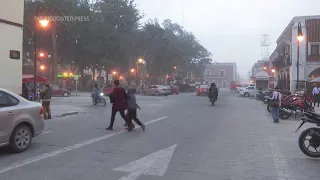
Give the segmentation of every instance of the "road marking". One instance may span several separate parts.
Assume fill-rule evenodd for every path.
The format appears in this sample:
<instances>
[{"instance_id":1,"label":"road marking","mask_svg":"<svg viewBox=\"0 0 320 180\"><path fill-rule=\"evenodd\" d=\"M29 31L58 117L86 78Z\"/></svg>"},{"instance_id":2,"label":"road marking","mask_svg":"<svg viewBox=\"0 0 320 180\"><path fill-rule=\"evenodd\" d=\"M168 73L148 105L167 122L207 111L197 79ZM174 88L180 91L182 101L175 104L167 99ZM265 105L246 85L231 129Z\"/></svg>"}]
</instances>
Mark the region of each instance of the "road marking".
<instances>
[{"instance_id":1,"label":"road marking","mask_svg":"<svg viewBox=\"0 0 320 180\"><path fill-rule=\"evenodd\" d=\"M51 131L45 131L40 134L47 134L53 132Z\"/></svg>"},{"instance_id":2,"label":"road marking","mask_svg":"<svg viewBox=\"0 0 320 180\"><path fill-rule=\"evenodd\" d=\"M89 145L96 142L127 132L126 130L120 130L122 131L106 134L106 135L91 139L85 141L60 149L47 153L45 153L41 155L26 159L27 160L22 161L12 164L7 167L0 170L0 174L2 174L11 170L30 164L58 155L64 153L77 149L84 146ZM146 125L154 123L168 118L169 117L165 116L150 121L144 124Z\"/></svg>"},{"instance_id":3,"label":"road marking","mask_svg":"<svg viewBox=\"0 0 320 180\"><path fill-rule=\"evenodd\" d=\"M277 179L280 180L285 180L289 179L291 180L295 180L295 178L285 157L280 147L276 138L269 138L269 143L271 150L273 158L274 164L276 167L276 171L278 176Z\"/></svg>"},{"instance_id":4,"label":"road marking","mask_svg":"<svg viewBox=\"0 0 320 180\"><path fill-rule=\"evenodd\" d=\"M177 145L177 144L174 145L169 147L158 151L148 155L142 158L132 162L114 169L116 171L120 171L130 173L126 176L118 180L134 180L140 177L142 174L147 175L158 176L162 176L164 175L171 160L173 154Z\"/></svg>"}]
</instances>

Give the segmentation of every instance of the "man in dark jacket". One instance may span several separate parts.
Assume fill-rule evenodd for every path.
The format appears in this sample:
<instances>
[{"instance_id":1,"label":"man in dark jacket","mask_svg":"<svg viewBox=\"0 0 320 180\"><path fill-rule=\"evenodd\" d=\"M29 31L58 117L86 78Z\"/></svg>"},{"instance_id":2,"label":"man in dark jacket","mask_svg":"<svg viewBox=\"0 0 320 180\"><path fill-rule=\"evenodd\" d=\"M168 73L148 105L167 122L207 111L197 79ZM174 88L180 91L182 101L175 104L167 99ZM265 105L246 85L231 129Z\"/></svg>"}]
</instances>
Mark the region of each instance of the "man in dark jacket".
<instances>
[{"instance_id":1,"label":"man in dark jacket","mask_svg":"<svg viewBox=\"0 0 320 180\"><path fill-rule=\"evenodd\" d=\"M105 129L108 130L113 130L113 125L115 120L115 116L118 111L119 111L121 116L125 121L128 125L129 123L128 119L125 116L125 111L127 108L127 96L126 92L124 88L120 87L120 83L119 80L115 80L114 83L115 87L110 95L110 99L113 104L112 107L111 119L110 124L108 128ZM131 131L132 129L131 123L128 127L128 131Z\"/></svg>"},{"instance_id":2,"label":"man in dark jacket","mask_svg":"<svg viewBox=\"0 0 320 180\"><path fill-rule=\"evenodd\" d=\"M210 100L214 95L215 99L216 100L217 100L218 94L218 90L215 83L211 83L211 85L209 89L209 96Z\"/></svg>"},{"instance_id":3,"label":"man in dark jacket","mask_svg":"<svg viewBox=\"0 0 320 180\"><path fill-rule=\"evenodd\" d=\"M40 97L42 100L42 105L44 112L44 119L51 119L51 115L50 104L52 96L52 90L49 84L47 82L44 87L41 91L40 93Z\"/></svg>"}]
</instances>

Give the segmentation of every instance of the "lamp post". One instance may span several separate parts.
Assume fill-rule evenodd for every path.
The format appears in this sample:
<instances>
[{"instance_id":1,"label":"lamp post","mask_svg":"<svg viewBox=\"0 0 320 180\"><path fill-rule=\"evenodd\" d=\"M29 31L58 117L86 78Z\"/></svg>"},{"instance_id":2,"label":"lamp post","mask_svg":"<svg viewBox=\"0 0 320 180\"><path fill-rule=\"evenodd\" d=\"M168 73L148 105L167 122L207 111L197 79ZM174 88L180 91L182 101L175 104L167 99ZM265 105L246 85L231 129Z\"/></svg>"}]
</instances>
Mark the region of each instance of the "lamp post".
<instances>
[{"instance_id":1,"label":"lamp post","mask_svg":"<svg viewBox=\"0 0 320 180\"><path fill-rule=\"evenodd\" d=\"M299 88L299 72L300 56L300 42L303 41L304 38L303 35L300 21L298 24L298 29L297 44L297 61L296 65L297 71L297 75L296 79L297 77L296 84L296 92Z\"/></svg>"},{"instance_id":2,"label":"lamp post","mask_svg":"<svg viewBox=\"0 0 320 180\"><path fill-rule=\"evenodd\" d=\"M136 88L140 87L138 85L138 74L139 64L143 63L145 61L141 58L137 60L136 65L136 75L135 79L136 83Z\"/></svg>"},{"instance_id":3,"label":"lamp post","mask_svg":"<svg viewBox=\"0 0 320 180\"><path fill-rule=\"evenodd\" d=\"M37 75L37 27L38 23L43 27L47 27L49 23L49 21L45 19L41 19L43 20L37 20L35 21L34 34L34 83L34 98L33 98L35 101L37 94L37 90L36 92L37 87L37 83L36 79ZM36 11L35 16L37 17L39 13L39 11L42 6L40 5L38 5L36 9ZM39 55L42 57L45 55L42 53Z\"/></svg>"}]
</instances>

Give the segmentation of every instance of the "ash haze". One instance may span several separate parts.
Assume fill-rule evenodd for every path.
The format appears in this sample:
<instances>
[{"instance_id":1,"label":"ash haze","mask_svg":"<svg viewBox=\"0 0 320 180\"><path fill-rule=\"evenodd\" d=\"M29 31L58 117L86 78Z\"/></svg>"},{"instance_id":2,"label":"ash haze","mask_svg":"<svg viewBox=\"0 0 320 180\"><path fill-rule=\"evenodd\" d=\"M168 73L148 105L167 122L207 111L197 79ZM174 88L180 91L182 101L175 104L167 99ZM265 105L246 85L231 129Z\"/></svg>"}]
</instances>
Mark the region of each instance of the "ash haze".
<instances>
[{"instance_id":1,"label":"ash haze","mask_svg":"<svg viewBox=\"0 0 320 180\"><path fill-rule=\"evenodd\" d=\"M236 62L239 70L244 81L248 79L248 73L255 62L261 58L260 38L262 34L266 34L270 35L271 45L269 49L270 55L276 47L276 41L279 36L295 15L296 16L319 15L320 0L200 0L196 1L192 0L134 0L138 5L140 10L145 14L145 20L152 18L157 18L160 22L165 19L169 19L182 25L187 31L191 31L201 43L205 47L213 54L213 61L222 62Z\"/></svg>"}]
</instances>

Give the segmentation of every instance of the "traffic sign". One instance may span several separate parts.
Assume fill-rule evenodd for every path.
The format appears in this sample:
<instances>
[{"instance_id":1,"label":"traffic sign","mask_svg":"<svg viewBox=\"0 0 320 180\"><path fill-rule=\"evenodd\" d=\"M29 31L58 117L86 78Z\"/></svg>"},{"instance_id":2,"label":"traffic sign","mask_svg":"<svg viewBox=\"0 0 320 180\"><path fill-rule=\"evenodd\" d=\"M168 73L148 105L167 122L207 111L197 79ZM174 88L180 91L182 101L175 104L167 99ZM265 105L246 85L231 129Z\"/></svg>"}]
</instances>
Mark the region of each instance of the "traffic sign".
<instances>
[{"instance_id":1,"label":"traffic sign","mask_svg":"<svg viewBox=\"0 0 320 180\"><path fill-rule=\"evenodd\" d=\"M79 76L78 75L74 75L74 80L76 80L76 82L79 78Z\"/></svg>"},{"instance_id":2,"label":"traffic sign","mask_svg":"<svg viewBox=\"0 0 320 180\"><path fill-rule=\"evenodd\" d=\"M108 74L108 80L111 81L112 79L112 74Z\"/></svg>"}]
</instances>

